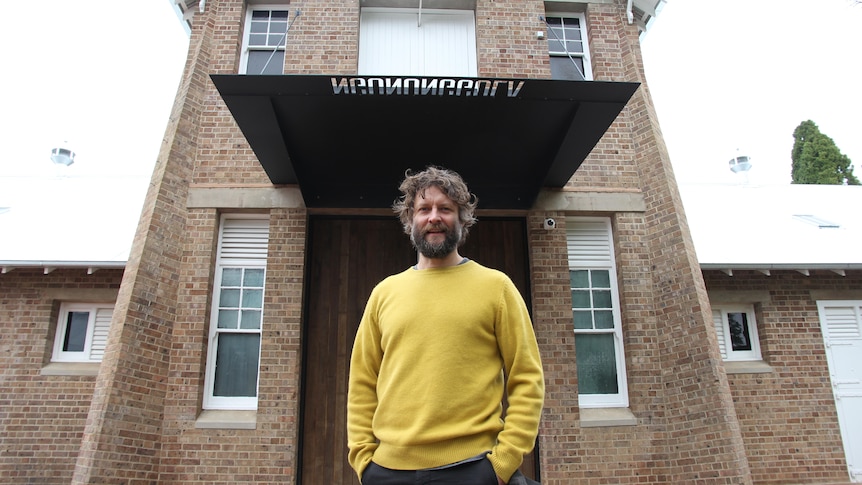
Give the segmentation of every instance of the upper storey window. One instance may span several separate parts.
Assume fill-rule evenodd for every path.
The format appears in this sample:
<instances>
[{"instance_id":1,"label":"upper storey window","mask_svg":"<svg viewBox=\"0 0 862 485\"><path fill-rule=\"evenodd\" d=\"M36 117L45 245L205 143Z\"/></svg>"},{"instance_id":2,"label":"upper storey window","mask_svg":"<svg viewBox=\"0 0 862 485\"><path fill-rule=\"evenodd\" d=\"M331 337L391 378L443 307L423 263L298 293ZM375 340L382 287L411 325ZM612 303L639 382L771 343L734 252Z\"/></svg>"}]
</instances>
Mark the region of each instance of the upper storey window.
<instances>
[{"instance_id":1,"label":"upper storey window","mask_svg":"<svg viewBox=\"0 0 862 485\"><path fill-rule=\"evenodd\" d=\"M246 17L243 42L243 49L240 67L240 74L274 74L279 75L284 73L285 57L285 48L289 26L289 12L287 5L273 6L255 5L249 7Z\"/></svg>"},{"instance_id":2,"label":"upper storey window","mask_svg":"<svg viewBox=\"0 0 862 485\"><path fill-rule=\"evenodd\" d=\"M550 13L546 19L548 31L548 41L551 71L552 79L571 80L592 80L592 75L589 57L589 52L585 26L585 18L583 14L569 13L564 16Z\"/></svg>"}]
</instances>

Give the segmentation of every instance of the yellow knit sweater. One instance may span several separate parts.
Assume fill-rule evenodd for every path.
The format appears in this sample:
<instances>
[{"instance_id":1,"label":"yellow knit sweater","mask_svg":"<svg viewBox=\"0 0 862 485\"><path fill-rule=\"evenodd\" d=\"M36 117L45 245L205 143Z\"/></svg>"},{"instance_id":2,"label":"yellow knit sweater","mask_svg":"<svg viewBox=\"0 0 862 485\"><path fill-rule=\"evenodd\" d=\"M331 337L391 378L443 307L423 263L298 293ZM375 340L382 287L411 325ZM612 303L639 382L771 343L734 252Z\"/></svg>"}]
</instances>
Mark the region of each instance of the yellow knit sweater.
<instances>
[{"instance_id":1,"label":"yellow knit sweater","mask_svg":"<svg viewBox=\"0 0 862 485\"><path fill-rule=\"evenodd\" d=\"M410 269L383 280L372 292L360 324L352 352L348 397L348 433L349 461L359 477L372 459L379 465L390 469L415 470L451 464L486 451L497 475L507 481L534 445L543 403L544 383L539 352L527 309L516 287L506 275L471 261L454 267L419 270ZM503 422L501 400L504 393L503 370L509 378L505 385L509 405Z\"/></svg>"}]
</instances>

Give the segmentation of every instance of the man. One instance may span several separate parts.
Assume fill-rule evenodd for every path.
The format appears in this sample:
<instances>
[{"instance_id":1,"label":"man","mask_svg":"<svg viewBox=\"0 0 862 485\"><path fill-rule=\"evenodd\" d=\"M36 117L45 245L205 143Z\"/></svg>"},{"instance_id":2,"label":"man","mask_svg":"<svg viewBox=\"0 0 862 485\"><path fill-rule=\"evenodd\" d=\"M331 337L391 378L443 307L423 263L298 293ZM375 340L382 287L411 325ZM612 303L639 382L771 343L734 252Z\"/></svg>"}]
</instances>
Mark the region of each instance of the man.
<instances>
[{"instance_id":1,"label":"man","mask_svg":"<svg viewBox=\"0 0 862 485\"><path fill-rule=\"evenodd\" d=\"M435 483L475 485L526 483L517 469L534 446L543 403L544 383L539 352L526 305L508 276L462 257L458 250L474 222L477 200L457 173L434 166L415 174L408 173L400 188L403 195L393 206L418 253L418 264L377 284L369 298L354 343L350 369L347 416L349 461L364 485L426 484ZM505 391L509 403L504 420L501 402Z\"/></svg>"}]
</instances>

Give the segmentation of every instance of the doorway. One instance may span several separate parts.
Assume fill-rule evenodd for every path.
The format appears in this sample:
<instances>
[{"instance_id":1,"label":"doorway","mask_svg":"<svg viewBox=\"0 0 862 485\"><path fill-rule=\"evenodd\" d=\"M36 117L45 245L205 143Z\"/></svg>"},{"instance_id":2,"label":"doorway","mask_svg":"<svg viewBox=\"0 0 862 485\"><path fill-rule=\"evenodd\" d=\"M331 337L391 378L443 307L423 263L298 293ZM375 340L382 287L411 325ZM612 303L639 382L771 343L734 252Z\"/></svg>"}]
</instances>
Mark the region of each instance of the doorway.
<instances>
[{"instance_id":1,"label":"doorway","mask_svg":"<svg viewBox=\"0 0 862 485\"><path fill-rule=\"evenodd\" d=\"M309 220L309 250L306 280L306 293L303 341L304 346L298 483L302 485L360 485L347 461L346 430L346 402L349 361L353 341L367 299L375 285L386 276L402 271L416 262L416 254L395 217L348 218L319 216ZM484 218L472 228L467 241L460 253L486 266L505 271L514 282L530 308L526 224L523 218ZM529 478L537 475L535 458L527 456L521 469Z\"/></svg>"}]
</instances>

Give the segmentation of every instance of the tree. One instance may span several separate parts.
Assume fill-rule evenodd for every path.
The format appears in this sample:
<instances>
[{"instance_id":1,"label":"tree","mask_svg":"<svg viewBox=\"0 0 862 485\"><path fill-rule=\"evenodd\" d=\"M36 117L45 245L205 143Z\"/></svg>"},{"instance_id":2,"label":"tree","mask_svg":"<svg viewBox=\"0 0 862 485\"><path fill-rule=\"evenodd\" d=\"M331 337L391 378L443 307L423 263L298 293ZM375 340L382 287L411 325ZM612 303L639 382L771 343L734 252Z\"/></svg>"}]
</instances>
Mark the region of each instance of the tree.
<instances>
[{"instance_id":1,"label":"tree","mask_svg":"<svg viewBox=\"0 0 862 485\"><path fill-rule=\"evenodd\" d=\"M860 181L853 173L853 166L851 161L846 155L842 154L832 139L821 132L815 123L810 120L805 120L793 131L794 143L791 156L792 162L792 184L805 184L860 185Z\"/></svg>"}]
</instances>

